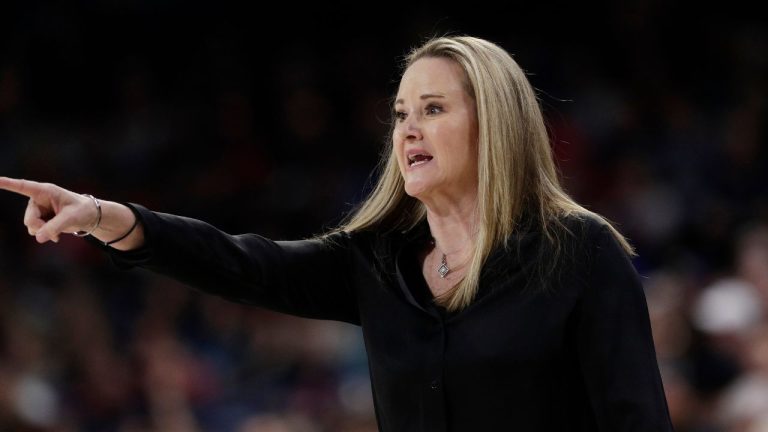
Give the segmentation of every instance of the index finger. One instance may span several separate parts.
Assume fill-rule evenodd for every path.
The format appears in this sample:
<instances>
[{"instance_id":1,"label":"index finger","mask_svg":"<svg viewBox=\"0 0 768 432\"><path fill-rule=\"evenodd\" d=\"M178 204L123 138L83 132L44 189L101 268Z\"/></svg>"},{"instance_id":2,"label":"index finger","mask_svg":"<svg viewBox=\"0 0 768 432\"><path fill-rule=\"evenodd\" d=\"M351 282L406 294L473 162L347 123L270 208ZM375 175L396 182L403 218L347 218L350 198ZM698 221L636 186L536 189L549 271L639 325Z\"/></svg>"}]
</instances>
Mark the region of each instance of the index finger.
<instances>
[{"instance_id":1,"label":"index finger","mask_svg":"<svg viewBox=\"0 0 768 432\"><path fill-rule=\"evenodd\" d=\"M43 184L34 181L4 177L0 176L0 189L2 189L17 193L34 199L42 193L44 189Z\"/></svg>"}]
</instances>

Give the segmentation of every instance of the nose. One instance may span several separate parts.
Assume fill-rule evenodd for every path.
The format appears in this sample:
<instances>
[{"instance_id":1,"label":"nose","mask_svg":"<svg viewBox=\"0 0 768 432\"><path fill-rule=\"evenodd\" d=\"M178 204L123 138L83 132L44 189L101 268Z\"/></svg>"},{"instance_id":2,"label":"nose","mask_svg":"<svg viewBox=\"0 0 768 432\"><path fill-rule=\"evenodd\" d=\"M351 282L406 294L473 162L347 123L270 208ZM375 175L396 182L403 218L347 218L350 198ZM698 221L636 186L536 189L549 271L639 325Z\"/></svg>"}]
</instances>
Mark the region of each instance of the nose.
<instances>
[{"instance_id":1,"label":"nose","mask_svg":"<svg viewBox=\"0 0 768 432\"><path fill-rule=\"evenodd\" d=\"M406 140L422 140L422 133L418 119L413 115L407 117L404 121L403 130L404 135Z\"/></svg>"}]
</instances>

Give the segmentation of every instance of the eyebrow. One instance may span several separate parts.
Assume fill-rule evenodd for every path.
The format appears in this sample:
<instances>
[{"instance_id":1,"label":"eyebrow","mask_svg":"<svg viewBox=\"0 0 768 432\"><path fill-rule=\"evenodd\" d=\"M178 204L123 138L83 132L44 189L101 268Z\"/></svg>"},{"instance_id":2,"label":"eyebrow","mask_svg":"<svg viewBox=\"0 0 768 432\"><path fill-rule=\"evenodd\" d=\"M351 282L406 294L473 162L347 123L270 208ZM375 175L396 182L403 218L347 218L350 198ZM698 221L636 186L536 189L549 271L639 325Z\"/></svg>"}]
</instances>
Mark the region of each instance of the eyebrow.
<instances>
[{"instance_id":1,"label":"eyebrow","mask_svg":"<svg viewBox=\"0 0 768 432\"><path fill-rule=\"evenodd\" d=\"M424 94L420 96L420 99L423 100L431 98L444 98L446 97L442 94ZM401 98L396 101L394 105L398 105L399 104L404 103L404 100Z\"/></svg>"}]
</instances>

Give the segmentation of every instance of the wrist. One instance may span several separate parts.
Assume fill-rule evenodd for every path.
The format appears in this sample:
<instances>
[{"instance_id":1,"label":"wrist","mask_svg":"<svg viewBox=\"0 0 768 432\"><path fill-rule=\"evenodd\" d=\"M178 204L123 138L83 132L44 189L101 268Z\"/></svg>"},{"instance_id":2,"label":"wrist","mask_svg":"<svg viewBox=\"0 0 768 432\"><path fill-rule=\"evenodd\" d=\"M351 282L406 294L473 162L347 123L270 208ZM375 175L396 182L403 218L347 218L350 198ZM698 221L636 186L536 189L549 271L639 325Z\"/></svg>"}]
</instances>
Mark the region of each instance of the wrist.
<instances>
[{"instance_id":1,"label":"wrist","mask_svg":"<svg viewBox=\"0 0 768 432\"><path fill-rule=\"evenodd\" d=\"M71 234L80 237L84 237L90 235L99 229L102 218L102 209L100 201L91 194L81 194L86 197L95 205L96 211L96 218L94 223L91 228L86 231L78 231Z\"/></svg>"},{"instance_id":2,"label":"wrist","mask_svg":"<svg viewBox=\"0 0 768 432\"><path fill-rule=\"evenodd\" d=\"M103 215L100 227L94 231L92 235L107 246L123 240L135 231L139 221L129 208L119 203L110 201L102 201L101 204Z\"/></svg>"}]
</instances>

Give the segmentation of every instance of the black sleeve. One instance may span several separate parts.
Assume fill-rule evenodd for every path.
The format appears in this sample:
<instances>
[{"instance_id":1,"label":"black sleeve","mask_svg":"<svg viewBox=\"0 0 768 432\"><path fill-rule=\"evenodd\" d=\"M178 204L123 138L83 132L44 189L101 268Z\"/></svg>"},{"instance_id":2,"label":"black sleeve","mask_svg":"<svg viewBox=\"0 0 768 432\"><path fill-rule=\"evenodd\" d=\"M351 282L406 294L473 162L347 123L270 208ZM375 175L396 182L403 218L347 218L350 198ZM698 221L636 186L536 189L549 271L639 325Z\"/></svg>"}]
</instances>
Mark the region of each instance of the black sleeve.
<instances>
[{"instance_id":1,"label":"black sleeve","mask_svg":"<svg viewBox=\"0 0 768 432\"><path fill-rule=\"evenodd\" d=\"M580 312L577 331L577 342L580 365L590 404L593 409L601 432L664 432L673 430L656 358L646 300L639 276L628 256L607 227L603 226L595 231L590 276L579 305Z\"/></svg>"},{"instance_id":2,"label":"black sleeve","mask_svg":"<svg viewBox=\"0 0 768 432\"><path fill-rule=\"evenodd\" d=\"M309 318L328 319L360 324L356 296L349 281L349 233L335 233L322 240L275 241L253 234L230 235L203 221L185 217L151 211L138 204L124 203L132 210L144 227L145 243L141 248L129 251L119 251L89 237L90 241L108 252L113 263L122 270L138 266L169 276L204 292L214 294L232 301L262 306L273 310Z\"/></svg>"}]
</instances>

